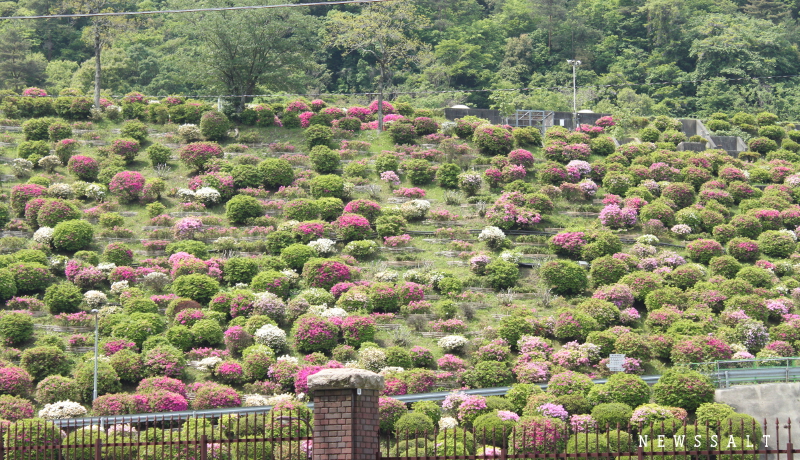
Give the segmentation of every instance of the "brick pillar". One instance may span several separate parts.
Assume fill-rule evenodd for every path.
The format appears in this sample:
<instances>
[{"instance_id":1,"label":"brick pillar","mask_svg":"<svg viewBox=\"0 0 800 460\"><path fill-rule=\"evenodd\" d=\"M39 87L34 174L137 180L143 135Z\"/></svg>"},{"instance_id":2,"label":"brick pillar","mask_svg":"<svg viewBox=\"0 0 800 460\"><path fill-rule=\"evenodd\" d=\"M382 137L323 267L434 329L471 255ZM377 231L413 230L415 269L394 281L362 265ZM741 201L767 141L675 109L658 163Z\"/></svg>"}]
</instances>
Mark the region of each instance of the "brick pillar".
<instances>
[{"instance_id":1,"label":"brick pillar","mask_svg":"<svg viewBox=\"0 0 800 460\"><path fill-rule=\"evenodd\" d=\"M314 392L314 401L313 460L374 460L379 449L379 422L378 399L384 385L383 376L365 370L345 368L341 369L327 369L308 377L308 389Z\"/></svg>"}]
</instances>

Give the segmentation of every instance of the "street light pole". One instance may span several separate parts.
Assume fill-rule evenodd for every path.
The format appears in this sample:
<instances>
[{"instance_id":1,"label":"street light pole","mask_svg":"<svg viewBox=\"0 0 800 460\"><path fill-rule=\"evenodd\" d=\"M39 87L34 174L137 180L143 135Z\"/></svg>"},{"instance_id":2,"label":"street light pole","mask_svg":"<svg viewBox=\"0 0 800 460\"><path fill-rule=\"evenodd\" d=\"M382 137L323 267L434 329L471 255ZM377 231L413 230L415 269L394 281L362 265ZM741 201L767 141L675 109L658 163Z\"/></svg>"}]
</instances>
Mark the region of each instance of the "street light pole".
<instances>
[{"instance_id":1,"label":"street light pole","mask_svg":"<svg viewBox=\"0 0 800 460\"><path fill-rule=\"evenodd\" d=\"M95 318L94 351L94 364L93 387L93 401L97 399L98 395L98 353L99 331L98 316L99 310L94 308L91 312Z\"/></svg>"},{"instance_id":2,"label":"street light pole","mask_svg":"<svg viewBox=\"0 0 800 460\"><path fill-rule=\"evenodd\" d=\"M567 63L572 66L573 70L573 124L576 129L578 125L577 116L576 91L576 72L577 66L581 65L581 60L567 60Z\"/></svg>"}]
</instances>

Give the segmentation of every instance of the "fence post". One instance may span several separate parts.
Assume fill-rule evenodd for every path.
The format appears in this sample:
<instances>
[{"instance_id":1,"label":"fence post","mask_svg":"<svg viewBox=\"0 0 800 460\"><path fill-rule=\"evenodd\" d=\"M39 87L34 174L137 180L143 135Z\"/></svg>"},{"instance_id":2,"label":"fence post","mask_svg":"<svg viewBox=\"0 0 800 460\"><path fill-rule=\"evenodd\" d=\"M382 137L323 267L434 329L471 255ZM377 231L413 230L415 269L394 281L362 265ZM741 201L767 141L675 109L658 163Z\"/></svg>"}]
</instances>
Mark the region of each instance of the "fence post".
<instances>
[{"instance_id":1,"label":"fence post","mask_svg":"<svg viewBox=\"0 0 800 460\"><path fill-rule=\"evenodd\" d=\"M787 449L786 456L787 454L786 460L793 460L793 444L790 439L790 441L787 444Z\"/></svg>"},{"instance_id":2,"label":"fence post","mask_svg":"<svg viewBox=\"0 0 800 460\"><path fill-rule=\"evenodd\" d=\"M380 451L378 399L384 386L384 378L376 373L359 369L341 368L343 369L327 369L308 377L308 390L314 394L313 460L375 460Z\"/></svg>"},{"instance_id":3,"label":"fence post","mask_svg":"<svg viewBox=\"0 0 800 460\"><path fill-rule=\"evenodd\" d=\"M102 459L101 440L100 438L96 438L94 446L94 460L100 460Z\"/></svg>"},{"instance_id":4,"label":"fence post","mask_svg":"<svg viewBox=\"0 0 800 460\"><path fill-rule=\"evenodd\" d=\"M203 460L207 460L207 435L203 434L202 436L201 434L200 445L200 459Z\"/></svg>"}]
</instances>

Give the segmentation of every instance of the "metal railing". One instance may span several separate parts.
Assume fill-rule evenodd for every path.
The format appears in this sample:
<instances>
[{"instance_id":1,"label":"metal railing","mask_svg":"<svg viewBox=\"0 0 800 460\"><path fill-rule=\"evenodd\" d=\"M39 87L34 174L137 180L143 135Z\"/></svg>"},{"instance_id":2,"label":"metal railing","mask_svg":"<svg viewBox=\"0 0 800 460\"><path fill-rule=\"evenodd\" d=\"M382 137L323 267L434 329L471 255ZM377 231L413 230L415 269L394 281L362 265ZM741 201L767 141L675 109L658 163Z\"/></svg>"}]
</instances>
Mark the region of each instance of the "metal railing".
<instances>
[{"instance_id":1,"label":"metal railing","mask_svg":"<svg viewBox=\"0 0 800 460\"><path fill-rule=\"evenodd\" d=\"M703 363L693 363L689 365L690 368L701 372L709 376L718 388L727 388L733 385L751 384L777 382L787 382L800 381L800 357L782 357L778 358L759 358L736 360L725 360Z\"/></svg>"}]
</instances>

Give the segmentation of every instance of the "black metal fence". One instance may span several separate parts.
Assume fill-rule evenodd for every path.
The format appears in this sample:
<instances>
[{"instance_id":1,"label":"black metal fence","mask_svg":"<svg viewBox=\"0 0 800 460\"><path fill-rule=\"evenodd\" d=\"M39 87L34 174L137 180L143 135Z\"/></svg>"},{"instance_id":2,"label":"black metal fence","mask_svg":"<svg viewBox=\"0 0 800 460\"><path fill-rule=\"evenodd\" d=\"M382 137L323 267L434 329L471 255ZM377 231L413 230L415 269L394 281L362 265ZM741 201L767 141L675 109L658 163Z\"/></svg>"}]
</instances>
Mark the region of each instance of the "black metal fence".
<instances>
[{"instance_id":1,"label":"black metal fence","mask_svg":"<svg viewBox=\"0 0 800 460\"><path fill-rule=\"evenodd\" d=\"M155 420L111 425L91 425L62 423L58 426L50 421L34 418L4 426L1 452L6 460L179 460L310 460L313 451L312 426L308 411L279 410L267 412L251 412L243 415L231 414L218 417L201 417L182 419L165 416Z\"/></svg>"},{"instance_id":2,"label":"black metal fence","mask_svg":"<svg viewBox=\"0 0 800 460\"><path fill-rule=\"evenodd\" d=\"M463 428L451 428L417 432L405 431L383 438L379 460L409 460L474 459L498 458L503 459L528 458L544 459L571 458L612 458L621 460L757 460L762 455L770 455L773 460L792 460L795 450L791 441L791 420L782 425L778 420L770 427L765 419L762 425L751 418L736 415L720 422L708 423L687 423L674 418L659 421L601 429L591 424L563 422L542 418L521 420L518 424L467 429Z\"/></svg>"}]
</instances>

